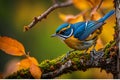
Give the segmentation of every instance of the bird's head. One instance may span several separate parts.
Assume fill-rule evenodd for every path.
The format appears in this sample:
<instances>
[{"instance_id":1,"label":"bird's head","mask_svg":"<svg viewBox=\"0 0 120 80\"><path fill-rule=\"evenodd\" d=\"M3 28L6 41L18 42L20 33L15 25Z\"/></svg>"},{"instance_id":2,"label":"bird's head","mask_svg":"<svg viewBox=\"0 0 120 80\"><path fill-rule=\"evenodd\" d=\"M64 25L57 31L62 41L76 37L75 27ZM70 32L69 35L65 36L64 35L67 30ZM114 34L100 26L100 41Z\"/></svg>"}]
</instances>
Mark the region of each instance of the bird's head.
<instances>
[{"instance_id":1,"label":"bird's head","mask_svg":"<svg viewBox=\"0 0 120 80\"><path fill-rule=\"evenodd\" d=\"M73 27L72 29L71 24L65 23L61 25L57 28L55 35L54 33L52 36L53 37L58 37L62 39L63 40L67 39L68 38L73 35Z\"/></svg>"}]
</instances>

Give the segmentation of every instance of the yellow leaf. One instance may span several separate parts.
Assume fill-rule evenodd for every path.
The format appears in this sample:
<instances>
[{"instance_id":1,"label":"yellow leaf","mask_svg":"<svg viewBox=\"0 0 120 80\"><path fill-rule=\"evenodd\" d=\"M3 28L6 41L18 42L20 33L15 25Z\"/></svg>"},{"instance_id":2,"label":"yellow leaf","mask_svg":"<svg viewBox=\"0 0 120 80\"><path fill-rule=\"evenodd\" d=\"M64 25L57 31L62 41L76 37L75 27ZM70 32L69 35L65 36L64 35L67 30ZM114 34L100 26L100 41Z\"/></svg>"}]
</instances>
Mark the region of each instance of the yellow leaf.
<instances>
[{"instance_id":1,"label":"yellow leaf","mask_svg":"<svg viewBox=\"0 0 120 80\"><path fill-rule=\"evenodd\" d=\"M103 0L103 2L101 6L101 8L103 8L108 9L109 7L109 9L114 7L113 0Z\"/></svg>"},{"instance_id":2,"label":"yellow leaf","mask_svg":"<svg viewBox=\"0 0 120 80\"><path fill-rule=\"evenodd\" d=\"M95 46L96 50L97 50L101 48L103 48L104 45L103 44L101 39L99 37L96 44L96 48Z\"/></svg>"},{"instance_id":3,"label":"yellow leaf","mask_svg":"<svg viewBox=\"0 0 120 80\"><path fill-rule=\"evenodd\" d=\"M62 13L59 13L59 17L64 21L67 22L69 18L71 18L75 16L68 14L70 15L66 15Z\"/></svg>"},{"instance_id":4,"label":"yellow leaf","mask_svg":"<svg viewBox=\"0 0 120 80\"><path fill-rule=\"evenodd\" d=\"M92 68L92 71L94 71L92 74L94 78L99 79L113 79L113 77L112 73L108 73L104 70L100 71L102 70L99 68Z\"/></svg>"},{"instance_id":5,"label":"yellow leaf","mask_svg":"<svg viewBox=\"0 0 120 80\"><path fill-rule=\"evenodd\" d=\"M33 57L28 57L22 60L18 63L18 70L25 69L26 69L30 68L31 64L33 64L38 65L38 61Z\"/></svg>"},{"instance_id":6,"label":"yellow leaf","mask_svg":"<svg viewBox=\"0 0 120 80\"><path fill-rule=\"evenodd\" d=\"M30 72L31 74L34 78L40 78L42 73L39 67L38 66L38 61L33 57L28 56L28 57L22 60L17 64L18 68L18 70L25 69L26 69L30 68Z\"/></svg>"},{"instance_id":7,"label":"yellow leaf","mask_svg":"<svg viewBox=\"0 0 120 80\"><path fill-rule=\"evenodd\" d=\"M40 69L37 65L33 64L30 66L30 72L32 76L36 79L40 79L42 74L41 70Z\"/></svg>"},{"instance_id":8,"label":"yellow leaf","mask_svg":"<svg viewBox=\"0 0 120 80\"><path fill-rule=\"evenodd\" d=\"M77 16L71 15L67 15L60 13L59 16L63 21L71 23L76 23L77 22L84 21L83 17L83 13L76 15Z\"/></svg>"},{"instance_id":9,"label":"yellow leaf","mask_svg":"<svg viewBox=\"0 0 120 80\"><path fill-rule=\"evenodd\" d=\"M8 54L16 56L20 56L25 55L25 51L24 47L21 43L16 40L9 37L3 36L2 38L0 35L0 49L7 53Z\"/></svg>"},{"instance_id":10,"label":"yellow leaf","mask_svg":"<svg viewBox=\"0 0 120 80\"><path fill-rule=\"evenodd\" d=\"M87 10L95 7L98 6L101 0L73 0L73 3L75 7L81 10ZM104 9L113 8L113 4L114 6L113 1L114 0L103 0L102 4L101 4L100 8Z\"/></svg>"},{"instance_id":11,"label":"yellow leaf","mask_svg":"<svg viewBox=\"0 0 120 80\"><path fill-rule=\"evenodd\" d=\"M102 16L100 13L96 12L95 12L92 17L92 20L96 20L95 21L100 19Z\"/></svg>"},{"instance_id":12,"label":"yellow leaf","mask_svg":"<svg viewBox=\"0 0 120 80\"><path fill-rule=\"evenodd\" d=\"M81 10L84 10L92 8L90 6L90 5L87 0L73 0L73 3L75 7Z\"/></svg>"},{"instance_id":13,"label":"yellow leaf","mask_svg":"<svg viewBox=\"0 0 120 80\"><path fill-rule=\"evenodd\" d=\"M113 41L113 37L115 36L113 36L115 32L114 29L115 24L116 20L115 22L116 18L115 20L115 15L111 16L107 21L106 19L106 23L103 27L102 33L100 35L101 41L102 39L103 44L105 44L111 41L112 39Z\"/></svg>"}]
</instances>

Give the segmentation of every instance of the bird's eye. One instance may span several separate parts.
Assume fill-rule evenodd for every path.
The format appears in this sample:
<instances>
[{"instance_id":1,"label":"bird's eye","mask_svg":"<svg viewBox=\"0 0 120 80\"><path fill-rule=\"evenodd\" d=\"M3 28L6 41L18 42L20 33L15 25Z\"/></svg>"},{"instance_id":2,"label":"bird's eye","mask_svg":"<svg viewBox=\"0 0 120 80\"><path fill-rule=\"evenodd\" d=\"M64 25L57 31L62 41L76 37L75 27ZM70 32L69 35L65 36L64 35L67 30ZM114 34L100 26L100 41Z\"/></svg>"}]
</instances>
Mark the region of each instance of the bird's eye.
<instances>
[{"instance_id":1,"label":"bird's eye","mask_svg":"<svg viewBox=\"0 0 120 80\"><path fill-rule=\"evenodd\" d=\"M65 30L64 30L60 32L60 34L64 34L65 32Z\"/></svg>"}]
</instances>

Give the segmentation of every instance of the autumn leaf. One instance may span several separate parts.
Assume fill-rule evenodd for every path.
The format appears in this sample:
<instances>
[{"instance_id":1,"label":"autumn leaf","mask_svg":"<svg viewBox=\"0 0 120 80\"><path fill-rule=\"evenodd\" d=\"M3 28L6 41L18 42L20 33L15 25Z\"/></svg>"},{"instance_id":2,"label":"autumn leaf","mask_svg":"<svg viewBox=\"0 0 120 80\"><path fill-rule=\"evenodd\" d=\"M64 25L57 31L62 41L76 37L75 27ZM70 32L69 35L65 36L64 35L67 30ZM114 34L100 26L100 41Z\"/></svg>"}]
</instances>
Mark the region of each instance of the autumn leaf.
<instances>
[{"instance_id":1,"label":"autumn leaf","mask_svg":"<svg viewBox=\"0 0 120 80\"><path fill-rule=\"evenodd\" d=\"M99 20L102 16L100 13L96 12L95 11L91 19L91 20L95 20L93 21Z\"/></svg>"},{"instance_id":2,"label":"autumn leaf","mask_svg":"<svg viewBox=\"0 0 120 80\"><path fill-rule=\"evenodd\" d=\"M33 64L30 66L30 72L32 76L36 79L40 79L42 74L41 70L40 69L37 65Z\"/></svg>"},{"instance_id":3,"label":"autumn leaf","mask_svg":"<svg viewBox=\"0 0 120 80\"><path fill-rule=\"evenodd\" d=\"M108 9L112 9L114 5L113 1L115 0L103 0L103 2L101 6L101 8L103 8L106 9L104 8Z\"/></svg>"},{"instance_id":4,"label":"autumn leaf","mask_svg":"<svg viewBox=\"0 0 120 80\"><path fill-rule=\"evenodd\" d=\"M84 17L83 19L85 12L81 13L77 15L69 15L71 14L67 15L60 13L59 16L63 21L71 23L76 23L77 22L84 21Z\"/></svg>"},{"instance_id":5,"label":"autumn leaf","mask_svg":"<svg viewBox=\"0 0 120 80\"><path fill-rule=\"evenodd\" d=\"M25 51L24 47L21 43L14 39L9 37L3 36L2 38L0 35L0 49L6 53L12 55L16 56L20 56L25 55Z\"/></svg>"},{"instance_id":6,"label":"autumn leaf","mask_svg":"<svg viewBox=\"0 0 120 80\"><path fill-rule=\"evenodd\" d=\"M28 57L22 60L17 64L18 66L18 70L25 69L26 69L30 68L31 64L33 64L38 65L38 61L33 57L28 56Z\"/></svg>"},{"instance_id":7,"label":"autumn leaf","mask_svg":"<svg viewBox=\"0 0 120 80\"><path fill-rule=\"evenodd\" d=\"M87 9L88 10L94 7L98 6L101 0L73 0L73 3L75 7L81 10L86 10ZM113 0L103 0L103 1L100 8L104 9L113 8Z\"/></svg>"},{"instance_id":8,"label":"autumn leaf","mask_svg":"<svg viewBox=\"0 0 120 80\"><path fill-rule=\"evenodd\" d=\"M95 72L92 73L93 77L95 77L97 79L113 79L113 74L112 73L108 73L104 70L102 70L99 68L92 68L92 70L90 70Z\"/></svg>"},{"instance_id":9,"label":"autumn leaf","mask_svg":"<svg viewBox=\"0 0 120 80\"><path fill-rule=\"evenodd\" d=\"M114 36L113 36L115 32L114 30L115 22L116 22L115 15L111 16L108 20L107 18L106 23L107 24L103 25L103 29L101 34L100 37L104 44L105 44L111 41L112 39L113 41Z\"/></svg>"},{"instance_id":10,"label":"autumn leaf","mask_svg":"<svg viewBox=\"0 0 120 80\"><path fill-rule=\"evenodd\" d=\"M73 23L71 24L84 21L89 20L89 17L91 21L92 20L97 20L101 18L103 16L101 14L95 11L93 15L92 13L91 19L90 16L90 12L88 11L84 11L76 15L72 15L68 14L68 15L61 13L59 13L60 20L61 18L64 22Z\"/></svg>"},{"instance_id":11,"label":"autumn leaf","mask_svg":"<svg viewBox=\"0 0 120 80\"><path fill-rule=\"evenodd\" d=\"M95 49L96 47L96 51L97 50L104 47L103 44L102 40L100 39L102 38L98 38L97 43Z\"/></svg>"},{"instance_id":12,"label":"autumn leaf","mask_svg":"<svg viewBox=\"0 0 120 80\"><path fill-rule=\"evenodd\" d=\"M19 62L17 63L18 69L19 70L24 69L28 69L29 67L31 75L35 78L38 79L36 78L40 78L42 73L39 67L38 66L38 61L33 57L27 56L29 57L27 57Z\"/></svg>"},{"instance_id":13,"label":"autumn leaf","mask_svg":"<svg viewBox=\"0 0 120 80\"><path fill-rule=\"evenodd\" d=\"M90 6L90 5L87 0L73 0L73 3L75 7L81 10L84 10L92 8Z\"/></svg>"}]
</instances>

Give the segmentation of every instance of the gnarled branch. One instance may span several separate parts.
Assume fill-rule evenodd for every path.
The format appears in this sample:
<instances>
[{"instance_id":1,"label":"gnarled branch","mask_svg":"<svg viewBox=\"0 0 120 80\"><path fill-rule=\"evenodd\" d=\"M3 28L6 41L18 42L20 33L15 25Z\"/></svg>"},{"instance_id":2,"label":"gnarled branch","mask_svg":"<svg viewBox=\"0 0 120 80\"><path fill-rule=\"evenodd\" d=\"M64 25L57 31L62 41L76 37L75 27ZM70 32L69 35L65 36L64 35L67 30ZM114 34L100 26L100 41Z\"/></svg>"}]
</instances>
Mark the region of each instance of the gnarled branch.
<instances>
[{"instance_id":1,"label":"gnarled branch","mask_svg":"<svg viewBox=\"0 0 120 80\"><path fill-rule=\"evenodd\" d=\"M118 48L116 48L116 42L112 41L111 42L107 44L105 48L95 52L91 52L90 54L81 54L81 52L74 52L69 55L67 59L66 58L64 62L61 62L62 59L64 55L52 60L46 60L40 63L39 66L41 68L42 72L42 77L40 78L53 78L57 77L62 74L74 71L80 70L85 71L90 68L99 68L104 69L108 72L110 72L114 75L118 74L117 73L116 71L117 59L116 61L117 56L116 53L118 52ZM7 77L8 78L18 78L19 75L19 78L23 78L22 79L27 77L28 78L33 78L29 71L29 69L25 70L21 70Z\"/></svg>"},{"instance_id":2,"label":"gnarled branch","mask_svg":"<svg viewBox=\"0 0 120 80\"><path fill-rule=\"evenodd\" d=\"M108 44L106 46L102 51L102 49L98 51L94 52L90 52L90 54L86 54L86 55L79 53L74 52L71 54L69 56L64 62L61 62L62 56L59 57L55 59L51 60L46 60L40 63L39 66L41 68L42 72L43 73L41 78L53 78L57 77L62 74L64 73L68 73L68 72L80 70L85 71L90 68L99 68L104 69L108 72L111 72L114 76L114 78L119 78L119 76L116 77L115 75L119 75L118 72L119 72L119 68L120 68L118 64L120 64L119 61L119 56L117 55L120 55L115 53L118 53L118 45L116 45L117 39L116 41L112 41ZM55 4L51 7L42 15L38 17L35 17L35 18L26 28L27 31L30 27L31 28L37 23L47 16L49 13L57 8L67 6L72 4L72 2L69 2L70 1L68 0L69 1L67 2L63 3ZM7 77L8 78L33 78L29 71L29 69L25 70L21 70ZM119 20L119 14L117 19ZM118 0L117 0L118 2L120 1ZM70 3L68 5L68 2ZM120 30L118 29L117 29L115 30ZM118 7L117 9L119 9Z\"/></svg>"}]
</instances>

